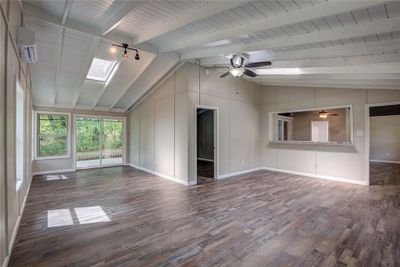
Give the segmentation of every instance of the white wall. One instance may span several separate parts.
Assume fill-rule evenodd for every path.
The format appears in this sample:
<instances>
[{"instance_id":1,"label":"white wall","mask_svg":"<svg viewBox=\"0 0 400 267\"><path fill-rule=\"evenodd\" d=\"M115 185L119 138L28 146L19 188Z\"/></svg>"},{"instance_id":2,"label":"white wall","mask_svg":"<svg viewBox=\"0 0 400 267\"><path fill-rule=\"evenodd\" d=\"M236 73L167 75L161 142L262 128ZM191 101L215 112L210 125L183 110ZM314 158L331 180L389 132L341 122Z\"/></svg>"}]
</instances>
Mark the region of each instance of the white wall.
<instances>
[{"instance_id":1,"label":"white wall","mask_svg":"<svg viewBox=\"0 0 400 267\"><path fill-rule=\"evenodd\" d=\"M18 1L1 1L0 4L0 106L0 214L0 264L2 265L6 262L11 252L13 241L17 231L17 227L23 211L24 204L29 188L31 180L31 133L30 135L32 112L31 89L30 74L27 65L19 60L18 52L15 44L17 29L18 26L23 25L21 5ZM16 91L16 79L19 80L24 91L26 115L25 118L25 170L22 184L17 192L16 187L15 141L15 113ZM9 27L8 29L6 21L8 22Z\"/></svg>"},{"instance_id":2,"label":"white wall","mask_svg":"<svg viewBox=\"0 0 400 267\"><path fill-rule=\"evenodd\" d=\"M219 165L218 176L227 175L236 172L252 169L260 166L259 150L260 116L260 106L258 100L260 97L260 86L242 79L236 79L231 76L220 78L221 73L214 71L210 71L206 74L205 69L195 65L189 65L192 75L190 76L193 81L193 86L189 87L190 104L189 113L189 154L190 158L189 169L189 181L194 182L196 179L196 172L195 165L196 161L195 148L196 144L195 139L195 105L202 105L218 108L218 159Z\"/></svg>"},{"instance_id":3,"label":"white wall","mask_svg":"<svg viewBox=\"0 0 400 267\"><path fill-rule=\"evenodd\" d=\"M268 142L268 113L275 111L285 111L293 109L300 109L336 106L343 105L352 105L353 109L353 116L354 134L359 130L365 132L365 105L368 103L377 103L389 101L395 101L400 99L400 91L392 90L379 90L312 88L293 87L275 87L269 86L262 89L262 97L261 120L262 124L261 137L262 149L261 153L262 165L266 167L304 173L310 175L325 176L355 180L366 184L365 163L366 152L365 143L365 134L361 136L354 135L354 146L337 146L306 144L272 144Z\"/></svg>"},{"instance_id":4,"label":"white wall","mask_svg":"<svg viewBox=\"0 0 400 267\"><path fill-rule=\"evenodd\" d=\"M74 123L73 119L74 115L81 114L79 115L102 116L111 116L118 117L127 118L127 114L123 113L119 113L102 111L78 110L64 109L56 108L38 107L34 107L34 111L45 112L59 112L66 113L70 114L70 120L71 120L69 132L69 136L70 140L69 146L70 156L65 158L45 159L34 159L32 163L32 167L33 173L43 173L57 171L70 170L70 171L75 169L73 136L75 132ZM126 155L129 155L129 145L127 142L126 147L127 148ZM126 136L130 136L127 130L126 132ZM126 125L126 129L129 129L129 125ZM36 136L34 135L33 139L35 140ZM127 137L125 142L129 141ZM126 124L129 124L128 119Z\"/></svg>"},{"instance_id":5,"label":"white wall","mask_svg":"<svg viewBox=\"0 0 400 267\"><path fill-rule=\"evenodd\" d=\"M174 178L181 182L192 184L196 183L195 124L195 105L204 105L218 108L219 122L219 176L260 166L259 149L260 106L256 101L260 95L259 86L241 79L237 80L231 77L223 79L219 78L220 73L212 72L206 75L203 68L193 64L185 64L147 98L130 112L130 120L131 164Z\"/></svg>"},{"instance_id":6,"label":"white wall","mask_svg":"<svg viewBox=\"0 0 400 267\"><path fill-rule=\"evenodd\" d=\"M164 175L181 183L187 184L187 159L188 155L187 144L187 103L188 99L187 88L187 78L184 74L187 68L183 67L171 76L157 88L142 102L135 107L130 113L130 164L135 166L141 168Z\"/></svg>"},{"instance_id":7,"label":"white wall","mask_svg":"<svg viewBox=\"0 0 400 267\"><path fill-rule=\"evenodd\" d=\"M370 117L370 160L387 161L392 161L400 163L400 115L392 115L388 116L380 116Z\"/></svg>"}]
</instances>

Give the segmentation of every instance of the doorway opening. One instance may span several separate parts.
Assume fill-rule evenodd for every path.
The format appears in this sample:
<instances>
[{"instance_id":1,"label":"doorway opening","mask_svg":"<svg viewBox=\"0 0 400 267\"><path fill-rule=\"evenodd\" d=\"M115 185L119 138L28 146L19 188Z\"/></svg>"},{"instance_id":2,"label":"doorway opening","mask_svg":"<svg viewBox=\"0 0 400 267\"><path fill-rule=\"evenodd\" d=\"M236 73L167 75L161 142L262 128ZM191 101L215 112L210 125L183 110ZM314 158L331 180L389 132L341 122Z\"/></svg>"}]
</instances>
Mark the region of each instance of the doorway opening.
<instances>
[{"instance_id":1,"label":"doorway opening","mask_svg":"<svg viewBox=\"0 0 400 267\"><path fill-rule=\"evenodd\" d=\"M369 185L400 185L400 104L391 105L386 105L368 106L369 112L369 156L368 160L369 166Z\"/></svg>"},{"instance_id":2,"label":"doorway opening","mask_svg":"<svg viewBox=\"0 0 400 267\"><path fill-rule=\"evenodd\" d=\"M76 135L75 150L76 168L79 169L96 168L101 167L122 165L124 161L124 122L123 118L108 118L84 116L75 116L75 129Z\"/></svg>"},{"instance_id":3,"label":"doorway opening","mask_svg":"<svg viewBox=\"0 0 400 267\"><path fill-rule=\"evenodd\" d=\"M216 135L217 110L209 108L197 108L196 111L196 159L197 165L196 169L197 177L197 184L203 184L213 182L217 175L216 155L216 151L217 133Z\"/></svg>"}]
</instances>

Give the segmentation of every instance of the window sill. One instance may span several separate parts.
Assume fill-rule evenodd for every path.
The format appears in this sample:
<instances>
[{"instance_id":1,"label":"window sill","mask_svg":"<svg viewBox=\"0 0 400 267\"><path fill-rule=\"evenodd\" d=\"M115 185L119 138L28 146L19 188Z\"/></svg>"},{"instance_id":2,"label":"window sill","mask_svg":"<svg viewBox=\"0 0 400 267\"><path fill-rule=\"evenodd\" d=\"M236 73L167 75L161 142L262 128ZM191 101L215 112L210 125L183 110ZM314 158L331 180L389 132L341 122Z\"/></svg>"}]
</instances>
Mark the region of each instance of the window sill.
<instances>
[{"instance_id":1,"label":"window sill","mask_svg":"<svg viewBox=\"0 0 400 267\"><path fill-rule=\"evenodd\" d=\"M37 161L46 160L52 160L63 159L67 159L71 157L68 155L64 155L66 156L59 156L43 157L37 157L33 159Z\"/></svg>"},{"instance_id":2,"label":"window sill","mask_svg":"<svg viewBox=\"0 0 400 267\"><path fill-rule=\"evenodd\" d=\"M352 143L347 143L329 142L321 142L303 141L269 141L269 143L274 144L285 144L292 145L290 144L299 145L297 144L304 145L318 145L335 146L354 146L354 144Z\"/></svg>"},{"instance_id":3,"label":"window sill","mask_svg":"<svg viewBox=\"0 0 400 267\"><path fill-rule=\"evenodd\" d=\"M18 192L21 187L23 183L23 182L24 181L20 180L16 182L16 191Z\"/></svg>"}]
</instances>

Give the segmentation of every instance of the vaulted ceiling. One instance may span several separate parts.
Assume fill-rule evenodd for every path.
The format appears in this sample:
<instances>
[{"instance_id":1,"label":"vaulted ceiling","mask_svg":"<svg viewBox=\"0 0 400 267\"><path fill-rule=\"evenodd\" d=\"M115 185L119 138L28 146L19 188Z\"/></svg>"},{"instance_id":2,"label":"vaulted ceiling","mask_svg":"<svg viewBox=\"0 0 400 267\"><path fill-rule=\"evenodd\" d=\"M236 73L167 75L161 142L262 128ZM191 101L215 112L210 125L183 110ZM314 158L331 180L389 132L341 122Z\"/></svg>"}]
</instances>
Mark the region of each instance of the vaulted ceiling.
<instances>
[{"instance_id":1,"label":"vaulted ceiling","mask_svg":"<svg viewBox=\"0 0 400 267\"><path fill-rule=\"evenodd\" d=\"M27 0L23 2L25 25L36 32L38 41L39 63L31 66L34 105L68 108L102 110L125 112L160 80L178 65L185 61L196 62L203 66L222 71L229 65L228 55L241 54L249 61L272 61L272 67L254 70L260 75L256 78L248 78L258 83L268 85L323 86L330 87L400 89L400 1L340 0L265 0L251 1L241 0L202 1L150 0L145 1L127 0L37 0ZM85 79L93 57L116 61L118 68L110 81L106 83ZM141 61L122 58L121 53L110 54L111 43L130 43L140 50ZM297 75L287 75L294 70Z\"/></svg>"}]
</instances>

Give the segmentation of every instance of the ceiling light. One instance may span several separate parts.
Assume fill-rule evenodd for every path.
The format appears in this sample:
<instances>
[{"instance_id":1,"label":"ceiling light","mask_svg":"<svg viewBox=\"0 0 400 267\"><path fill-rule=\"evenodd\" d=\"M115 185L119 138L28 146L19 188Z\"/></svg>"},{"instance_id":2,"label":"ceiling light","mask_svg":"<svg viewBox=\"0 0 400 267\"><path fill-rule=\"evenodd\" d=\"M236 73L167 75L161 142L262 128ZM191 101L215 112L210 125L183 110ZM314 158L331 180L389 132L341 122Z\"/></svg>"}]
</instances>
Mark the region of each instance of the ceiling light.
<instances>
[{"instance_id":1,"label":"ceiling light","mask_svg":"<svg viewBox=\"0 0 400 267\"><path fill-rule=\"evenodd\" d=\"M245 70L242 68L231 68L229 71L233 77L237 78L241 77Z\"/></svg>"},{"instance_id":2,"label":"ceiling light","mask_svg":"<svg viewBox=\"0 0 400 267\"><path fill-rule=\"evenodd\" d=\"M328 117L328 113L323 110L320 112L319 113L319 118L324 119L326 119Z\"/></svg>"},{"instance_id":3,"label":"ceiling light","mask_svg":"<svg viewBox=\"0 0 400 267\"><path fill-rule=\"evenodd\" d=\"M117 50L113 45L110 49L111 54L115 54L117 51Z\"/></svg>"},{"instance_id":4,"label":"ceiling light","mask_svg":"<svg viewBox=\"0 0 400 267\"><path fill-rule=\"evenodd\" d=\"M140 59L139 52L136 48L131 48L127 43L124 43L120 44L112 44L112 48L119 47L124 49L123 56L124 58L128 58L128 50L131 50L136 52L135 59L138 60Z\"/></svg>"}]
</instances>

